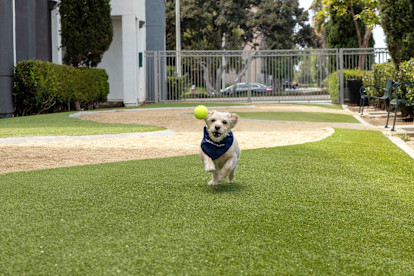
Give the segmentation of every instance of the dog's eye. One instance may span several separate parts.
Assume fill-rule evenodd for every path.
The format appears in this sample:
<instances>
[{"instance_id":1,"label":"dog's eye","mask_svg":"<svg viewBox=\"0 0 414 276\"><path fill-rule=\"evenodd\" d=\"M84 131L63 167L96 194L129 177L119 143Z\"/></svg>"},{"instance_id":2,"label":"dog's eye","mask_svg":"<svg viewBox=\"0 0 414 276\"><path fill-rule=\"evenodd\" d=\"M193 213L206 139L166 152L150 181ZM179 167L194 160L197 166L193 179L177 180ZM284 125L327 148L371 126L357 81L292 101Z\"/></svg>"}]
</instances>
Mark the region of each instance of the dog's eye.
<instances>
[{"instance_id":1,"label":"dog's eye","mask_svg":"<svg viewBox=\"0 0 414 276\"><path fill-rule=\"evenodd\" d=\"M212 118L211 122L215 122L217 120L213 119Z\"/></svg>"},{"instance_id":2,"label":"dog's eye","mask_svg":"<svg viewBox=\"0 0 414 276\"><path fill-rule=\"evenodd\" d=\"M227 121L224 120L223 123L224 125L227 124Z\"/></svg>"}]
</instances>

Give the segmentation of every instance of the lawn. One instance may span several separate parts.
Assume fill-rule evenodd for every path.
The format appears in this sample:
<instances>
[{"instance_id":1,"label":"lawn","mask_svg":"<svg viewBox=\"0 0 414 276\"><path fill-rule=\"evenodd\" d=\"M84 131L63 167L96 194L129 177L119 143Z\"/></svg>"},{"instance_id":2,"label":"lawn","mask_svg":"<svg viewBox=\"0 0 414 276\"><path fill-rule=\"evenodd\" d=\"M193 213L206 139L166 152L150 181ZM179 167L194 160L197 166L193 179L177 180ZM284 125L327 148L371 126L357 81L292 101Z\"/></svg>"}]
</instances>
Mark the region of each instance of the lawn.
<instances>
[{"instance_id":1,"label":"lawn","mask_svg":"<svg viewBox=\"0 0 414 276\"><path fill-rule=\"evenodd\" d=\"M326 108L330 109L343 110L342 106L338 104L303 104L291 103L287 103L285 104L293 105L310 106L314 106L319 107Z\"/></svg>"},{"instance_id":2,"label":"lawn","mask_svg":"<svg viewBox=\"0 0 414 276\"><path fill-rule=\"evenodd\" d=\"M70 114L75 112L66 112L62 113L48 114L41 115L18 117L0 120L0 138L26 136L43 136L66 135L72 136L85 135L108 134L128 133L137 132L144 132L160 130L164 130L165 128L153 126L130 124L114 124L102 123L78 119L69 117Z\"/></svg>"},{"instance_id":3,"label":"lawn","mask_svg":"<svg viewBox=\"0 0 414 276\"><path fill-rule=\"evenodd\" d=\"M315 112L236 112L240 117L246 119L268 120L281 121L296 121L317 122L340 123L360 123L352 115L338 114L333 113Z\"/></svg>"},{"instance_id":4,"label":"lawn","mask_svg":"<svg viewBox=\"0 0 414 276\"><path fill-rule=\"evenodd\" d=\"M336 274L397 275L414 275L414 183L414 161L379 132L337 129L334 135L320 142L284 147L243 151L234 185L225 183L216 187L206 186L209 176L203 169L197 155L182 157L104 164L0 175L0 271L7 275L95 275L110 274L231 275L248 274L261 275Z\"/></svg>"}]
</instances>

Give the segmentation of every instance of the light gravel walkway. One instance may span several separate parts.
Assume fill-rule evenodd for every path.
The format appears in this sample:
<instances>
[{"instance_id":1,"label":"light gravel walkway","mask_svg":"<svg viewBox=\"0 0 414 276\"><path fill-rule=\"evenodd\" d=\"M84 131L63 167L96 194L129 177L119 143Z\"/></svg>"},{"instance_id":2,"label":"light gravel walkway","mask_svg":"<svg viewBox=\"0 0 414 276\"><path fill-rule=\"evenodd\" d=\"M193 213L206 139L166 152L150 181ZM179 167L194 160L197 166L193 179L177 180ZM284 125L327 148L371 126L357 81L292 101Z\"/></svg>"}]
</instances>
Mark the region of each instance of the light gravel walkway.
<instances>
[{"instance_id":1,"label":"light gravel walkway","mask_svg":"<svg viewBox=\"0 0 414 276\"><path fill-rule=\"evenodd\" d=\"M158 132L102 135L50 137L24 137L0 139L0 173L80 165L143 159L172 157L198 153L200 144L203 134L204 120L197 120L192 116L182 116L183 114L192 112L192 108L167 108L163 109L127 109L99 112L86 112L76 113L75 117L81 119L109 123L144 124L164 127L168 130ZM361 124L292 122L276 121L240 120L234 130L234 134L242 150L249 149L284 146L319 141L328 137L334 133L333 127L372 130L379 130L374 127ZM224 110L230 112L300 111L305 112L321 112L349 114L347 110L338 110L312 106L258 104L254 106L238 106L210 108Z\"/></svg>"},{"instance_id":2,"label":"light gravel walkway","mask_svg":"<svg viewBox=\"0 0 414 276\"><path fill-rule=\"evenodd\" d=\"M24 137L20 137L0 138L0 144L6 145L21 144L25 143L48 142L63 142L82 141L87 140L106 139L113 138L136 137L149 137L170 135L175 132L171 130L164 130L162 131L145 132L135 133L108 134L96 135L70 136L42 136Z\"/></svg>"}]
</instances>

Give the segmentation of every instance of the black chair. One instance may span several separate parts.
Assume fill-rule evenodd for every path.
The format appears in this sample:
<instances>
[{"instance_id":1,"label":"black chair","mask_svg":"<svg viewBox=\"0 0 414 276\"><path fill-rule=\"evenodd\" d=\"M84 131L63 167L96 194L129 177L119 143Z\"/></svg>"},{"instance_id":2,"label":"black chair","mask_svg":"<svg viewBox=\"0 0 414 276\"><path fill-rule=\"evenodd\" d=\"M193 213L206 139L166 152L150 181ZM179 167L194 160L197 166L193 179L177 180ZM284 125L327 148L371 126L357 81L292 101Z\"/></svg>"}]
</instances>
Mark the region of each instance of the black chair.
<instances>
[{"instance_id":1,"label":"black chair","mask_svg":"<svg viewBox=\"0 0 414 276\"><path fill-rule=\"evenodd\" d=\"M385 88L381 88L375 85L364 85L360 88L360 92L361 96L360 103L359 112L361 112L361 105L362 107L362 111L361 115L363 115L364 108L365 104L365 99L374 98L372 99L384 100L384 103L388 98L391 102L392 89L393 85L393 80L391 79L387 79L386 83ZM380 90L384 91L383 97L382 95L381 97L375 96L367 95L364 91L367 87L374 87Z\"/></svg>"},{"instance_id":2,"label":"black chair","mask_svg":"<svg viewBox=\"0 0 414 276\"><path fill-rule=\"evenodd\" d=\"M410 105L414 105L414 101L410 100L402 99L403 98L398 98L397 90L402 86L407 86L414 87L414 82L404 82L402 83L398 83L394 85L393 84L394 94L394 99L391 100L389 105L387 119L386 128L388 127L389 117L390 112L391 108L391 104L394 105L396 105L395 110L393 125L391 131L395 131L395 126L398 109L399 105L403 103L404 104Z\"/></svg>"}]
</instances>

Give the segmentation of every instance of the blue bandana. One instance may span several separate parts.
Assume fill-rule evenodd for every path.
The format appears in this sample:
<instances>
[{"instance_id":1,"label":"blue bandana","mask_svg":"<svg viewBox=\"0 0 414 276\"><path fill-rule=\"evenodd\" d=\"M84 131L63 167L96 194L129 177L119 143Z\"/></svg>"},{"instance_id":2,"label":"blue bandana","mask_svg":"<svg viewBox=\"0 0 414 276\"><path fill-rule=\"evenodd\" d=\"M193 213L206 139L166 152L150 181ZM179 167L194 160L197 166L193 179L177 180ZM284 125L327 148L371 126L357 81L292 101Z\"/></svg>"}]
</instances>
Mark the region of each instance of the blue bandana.
<instances>
[{"instance_id":1,"label":"blue bandana","mask_svg":"<svg viewBox=\"0 0 414 276\"><path fill-rule=\"evenodd\" d=\"M204 153L208 155L212 160L214 160L218 158L224 154L230 148L233 143L233 133L231 132L222 140L218 143L215 142L211 140L208 134L207 130L207 126L205 126L204 129L204 137L201 143L201 147Z\"/></svg>"}]
</instances>

